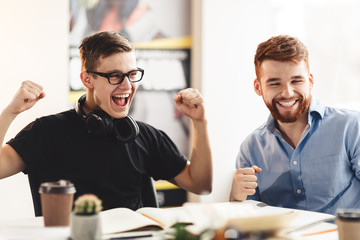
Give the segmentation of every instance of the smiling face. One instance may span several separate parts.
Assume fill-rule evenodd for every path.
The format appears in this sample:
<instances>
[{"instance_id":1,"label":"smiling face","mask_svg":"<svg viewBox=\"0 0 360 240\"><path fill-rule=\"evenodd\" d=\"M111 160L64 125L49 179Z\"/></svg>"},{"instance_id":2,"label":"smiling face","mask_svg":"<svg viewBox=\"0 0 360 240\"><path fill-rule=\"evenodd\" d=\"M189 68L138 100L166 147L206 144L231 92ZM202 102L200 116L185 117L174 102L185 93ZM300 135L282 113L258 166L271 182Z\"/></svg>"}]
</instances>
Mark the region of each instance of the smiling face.
<instances>
[{"instance_id":1,"label":"smiling face","mask_svg":"<svg viewBox=\"0 0 360 240\"><path fill-rule=\"evenodd\" d=\"M275 119L280 122L289 123L296 122L299 118L307 113L310 104L311 96L311 91L313 84L313 78L308 69L307 64L303 61L296 63L289 61L264 60L261 65L258 78L254 82L254 87L255 91L258 95L263 97L264 102Z\"/></svg>"},{"instance_id":2,"label":"smiling face","mask_svg":"<svg viewBox=\"0 0 360 240\"><path fill-rule=\"evenodd\" d=\"M87 88L87 98L85 104L86 110L90 110L101 109L106 112L111 116L115 118L122 118L127 116L133 98L137 88L137 83L130 83L129 79L126 76L122 83L118 85L112 85L108 82L107 78L96 75L97 74L88 73L84 71L80 74L84 84ZM127 73L133 70L137 70L135 54L132 50L131 52L121 52L113 54L107 57L99 57L98 64L94 71L104 73L118 72Z\"/></svg>"}]
</instances>

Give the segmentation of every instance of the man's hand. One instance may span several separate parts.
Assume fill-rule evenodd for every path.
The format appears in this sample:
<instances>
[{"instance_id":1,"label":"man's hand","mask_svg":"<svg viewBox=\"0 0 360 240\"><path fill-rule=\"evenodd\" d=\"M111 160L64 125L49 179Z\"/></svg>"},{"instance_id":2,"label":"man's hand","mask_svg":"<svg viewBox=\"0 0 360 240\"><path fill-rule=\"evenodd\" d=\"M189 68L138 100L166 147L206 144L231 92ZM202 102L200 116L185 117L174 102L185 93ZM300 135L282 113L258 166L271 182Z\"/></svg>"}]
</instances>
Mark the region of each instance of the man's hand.
<instances>
[{"instance_id":1,"label":"man's hand","mask_svg":"<svg viewBox=\"0 0 360 240\"><path fill-rule=\"evenodd\" d=\"M37 101L45 97L45 93L43 91L43 87L31 81L27 80L28 81L24 81L19 89L8 106L3 110L5 111L9 114L11 114L15 116L24 111L29 109L37 103Z\"/></svg>"},{"instance_id":2,"label":"man's hand","mask_svg":"<svg viewBox=\"0 0 360 240\"><path fill-rule=\"evenodd\" d=\"M201 121L205 119L205 114L203 98L202 97L198 90L192 88L188 88L188 89L181 90L174 98L175 103L180 112L185 115L189 117L193 120L196 120Z\"/></svg>"},{"instance_id":3,"label":"man's hand","mask_svg":"<svg viewBox=\"0 0 360 240\"><path fill-rule=\"evenodd\" d=\"M241 168L237 169L233 179L232 187L230 195L230 201L241 201L246 200L247 196L250 195L254 195L257 187L258 186L257 182L257 178L254 173L259 173L262 169L254 165L250 168Z\"/></svg>"},{"instance_id":4,"label":"man's hand","mask_svg":"<svg viewBox=\"0 0 360 240\"><path fill-rule=\"evenodd\" d=\"M25 169L25 164L20 156L10 145L6 144L3 146L4 137L10 125L17 115L26 110L30 108L39 100L45 97L42 86L39 85L31 81L24 81L19 89L13 98L10 103L0 114L0 179L10 176L19 172Z\"/></svg>"}]
</instances>

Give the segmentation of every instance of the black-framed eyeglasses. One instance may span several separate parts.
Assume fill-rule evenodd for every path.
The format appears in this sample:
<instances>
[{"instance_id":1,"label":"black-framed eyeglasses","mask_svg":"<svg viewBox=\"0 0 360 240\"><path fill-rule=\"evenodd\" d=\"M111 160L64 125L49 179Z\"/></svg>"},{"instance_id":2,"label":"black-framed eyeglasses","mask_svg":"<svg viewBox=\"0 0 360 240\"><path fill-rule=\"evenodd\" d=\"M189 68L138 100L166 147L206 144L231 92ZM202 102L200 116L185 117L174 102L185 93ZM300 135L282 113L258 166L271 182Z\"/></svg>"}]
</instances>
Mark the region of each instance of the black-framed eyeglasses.
<instances>
[{"instance_id":1,"label":"black-framed eyeglasses","mask_svg":"<svg viewBox=\"0 0 360 240\"><path fill-rule=\"evenodd\" d=\"M138 70L134 70L127 72L129 73L115 72L106 73L91 71L87 71L87 73L92 73L98 75L102 77L107 78L109 84L114 85L118 85L122 83L124 80L126 76L131 83L136 82L138 82L142 80L144 74L144 70L140 68L136 69Z\"/></svg>"}]
</instances>

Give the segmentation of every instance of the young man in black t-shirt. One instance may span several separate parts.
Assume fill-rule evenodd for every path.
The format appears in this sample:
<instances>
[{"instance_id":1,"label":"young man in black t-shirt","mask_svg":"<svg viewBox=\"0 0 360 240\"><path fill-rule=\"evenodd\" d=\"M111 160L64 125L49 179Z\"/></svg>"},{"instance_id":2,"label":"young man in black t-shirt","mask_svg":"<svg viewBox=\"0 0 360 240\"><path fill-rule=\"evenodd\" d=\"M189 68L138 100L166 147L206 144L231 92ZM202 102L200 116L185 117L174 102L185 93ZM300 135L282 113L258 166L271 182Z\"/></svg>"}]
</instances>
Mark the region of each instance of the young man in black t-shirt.
<instances>
[{"instance_id":1,"label":"young man in black t-shirt","mask_svg":"<svg viewBox=\"0 0 360 240\"><path fill-rule=\"evenodd\" d=\"M119 207L127 207L135 210L142 206L141 192L144 177L169 180L181 188L197 194L210 193L212 186L212 164L203 99L197 89L186 89L179 92L174 98L178 110L192 120L194 132L192 153L189 160L184 157L165 133L145 123L135 121L127 115L137 87L137 82L143 78L144 70L137 66L133 47L129 41L117 32L105 31L96 33L83 39L80 49L81 65L81 79L86 89L86 95L80 99L75 109L37 119L26 127L6 144L2 146L7 129L18 114L34 106L36 102L45 97L42 87L33 81L24 81L22 85L10 103L0 114L0 138L1 142L0 163L0 179L7 177L22 171L29 176L35 208L39 207L37 191L41 182L54 181L65 179L72 181L75 185L77 192L75 197L85 193L94 193L103 201L104 209ZM36 215L42 214L36 209Z\"/></svg>"}]
</instances>

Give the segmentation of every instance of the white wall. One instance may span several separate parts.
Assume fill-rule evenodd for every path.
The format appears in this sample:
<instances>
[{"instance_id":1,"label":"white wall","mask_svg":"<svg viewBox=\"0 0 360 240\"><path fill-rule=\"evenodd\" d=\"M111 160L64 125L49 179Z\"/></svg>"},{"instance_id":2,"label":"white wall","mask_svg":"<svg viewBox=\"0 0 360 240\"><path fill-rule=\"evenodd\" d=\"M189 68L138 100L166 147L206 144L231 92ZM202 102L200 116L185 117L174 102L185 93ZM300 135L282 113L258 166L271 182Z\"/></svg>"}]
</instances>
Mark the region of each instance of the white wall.
<instances>
[{"instance_id":1,"label":"white wall","mask_svg":"<svg viewBox=\"0 0 360 240\"><path fill-rule=\"evenodd\" d=\"M202 86L202 92L206 102L210 139L212 147L214 166L213 192L210 196L202 197L202 201L228 201L232 177L235 170L235 161L241 141L254 129L264 121L268 113L262 102L261 98L257 97L252 89L254 76L253 69L253 55L258 42L268 37L265 31L257 31L256 28L266 28L266 22L260 22L255 19L263 14L264 18L267 14L266 9L259 9L257 14L249 14L249 10L253 10L256 4L252 1L225 0L221 1L203 0L203 31L202 39L203 43L202 70L203 77Z\"/></svg>"},{"instance_id":2,"label":"white wall","mask_svg":"<svg viewBox=\"0 0 360 240\"><path fill-rule=\"evenodd\" d=\"M69 17L69 3L65 0L1 0L0 6L0 109L4 108L10 101L23 80L32 80L42 85L47 96L30 110L18 116L10 127L5 139L6 142L27 124L37 117L65 110L68 105L68 39ZM34 216L29 184L26 175L21 173L6 179L0 180L0 219Z\"/></svg>"}]
</instances>

